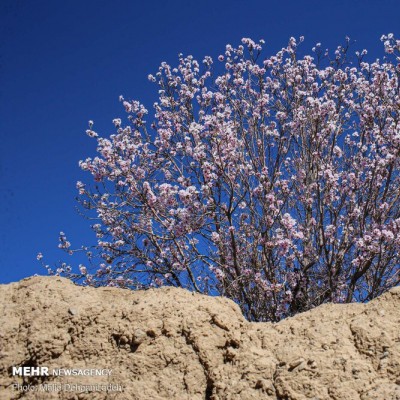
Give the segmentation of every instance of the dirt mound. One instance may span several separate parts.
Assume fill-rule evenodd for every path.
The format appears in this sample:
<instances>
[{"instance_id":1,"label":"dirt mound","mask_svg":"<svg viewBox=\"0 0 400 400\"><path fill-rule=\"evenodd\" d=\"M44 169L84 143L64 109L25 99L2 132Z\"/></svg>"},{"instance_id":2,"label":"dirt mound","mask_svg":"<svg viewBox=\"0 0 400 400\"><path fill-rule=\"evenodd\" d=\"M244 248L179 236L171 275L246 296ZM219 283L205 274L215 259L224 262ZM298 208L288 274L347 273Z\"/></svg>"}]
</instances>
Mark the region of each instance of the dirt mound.
<instances>
[{"instance_id":1,"label":"dirt mound","mask_svg":"<svg viewBox=\"0 0 400 400\"><path fill-rule=\"evenodd\" d=\"M327 304L279 323L249 323L243 317L238 306L226 298L199 295L181 289L165 288L136 292L113 288L91 288L77 286L65 279L57 277L34 277L0 287L0 399L122 399L159 399L200 400L239 399L392 400L400 400L400 287L396 288L367 304L334 305Z\"/></svg>"}]
</instances>

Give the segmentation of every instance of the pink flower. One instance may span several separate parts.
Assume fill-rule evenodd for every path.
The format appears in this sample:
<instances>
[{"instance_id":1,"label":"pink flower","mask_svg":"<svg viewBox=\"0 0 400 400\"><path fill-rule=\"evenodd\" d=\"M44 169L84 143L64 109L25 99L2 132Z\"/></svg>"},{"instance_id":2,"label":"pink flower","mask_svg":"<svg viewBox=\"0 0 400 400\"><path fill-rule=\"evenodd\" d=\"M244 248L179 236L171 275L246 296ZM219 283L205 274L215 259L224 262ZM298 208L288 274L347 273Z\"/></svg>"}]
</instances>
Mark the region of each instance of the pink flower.
<instances>
[{"instance_id":1,"label":"pink flower","mask_svg":"<svg viewBox=\"0 0 400 400\"><path fill-rule=\"evenodd\" d=\"M218 242L220 239L220 235L218 233L214 232L211 234L211 238L213 242Z\"/></svg>"}]
</instances>

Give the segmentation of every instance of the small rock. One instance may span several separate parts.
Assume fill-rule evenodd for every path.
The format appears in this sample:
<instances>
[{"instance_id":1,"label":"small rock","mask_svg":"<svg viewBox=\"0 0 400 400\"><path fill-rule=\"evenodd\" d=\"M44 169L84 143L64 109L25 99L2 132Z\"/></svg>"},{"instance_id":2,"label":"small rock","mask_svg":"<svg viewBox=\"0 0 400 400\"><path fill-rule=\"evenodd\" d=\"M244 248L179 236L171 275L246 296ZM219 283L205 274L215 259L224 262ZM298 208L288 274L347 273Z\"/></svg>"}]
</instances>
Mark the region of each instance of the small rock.
<instances>
[{"instance_id":1,"label":"small rock","mask_svg":"<svg viewBox=\"0 0 400 400\"><path fill-rule=\"evenodd\" d=\"M315 360L311 359L309 360L308 360L307 364L308 364L310 368L314 369L317 368L317 364Z\"/></svg>"},{"instance_id":2,"label":"small rock","mask_svg":"<svg viewBox=\"0 0 400 400\"><path fill-rule=\"evenodd\" d=\"M301 365L301 364L305 362L304 358L300 358L296 360L290 363L289 362L289 366L288 370L290 371Z\"/></svg>"},{"instance_id":3,"label":"small rock","mask_svg":"<svg viewBox=\"0 0 400 400\"><path fill-rule=\"evenodd\" d=\"M147 336L147 335L144 331L140 329L136 329L133 334L133 344L138 345L144 342Z\"/></svg>"}]
</instances>

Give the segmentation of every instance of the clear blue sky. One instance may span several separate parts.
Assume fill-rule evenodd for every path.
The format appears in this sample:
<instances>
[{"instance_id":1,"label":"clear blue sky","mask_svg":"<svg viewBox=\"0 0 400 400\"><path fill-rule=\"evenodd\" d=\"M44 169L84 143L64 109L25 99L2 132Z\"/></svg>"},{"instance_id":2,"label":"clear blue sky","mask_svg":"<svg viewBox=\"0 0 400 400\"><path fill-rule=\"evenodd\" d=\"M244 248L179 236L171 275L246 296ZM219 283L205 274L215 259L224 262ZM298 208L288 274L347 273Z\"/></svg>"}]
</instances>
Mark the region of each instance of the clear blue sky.
<instances>
[{"instance_id":1,"label":"clear blue sky","mask_svg":"<svg viewBox=\"0 0 400 400\"><path fill-rule=\"evenodd\" d=\"M78 215L75 209L76 181L91 182L91 176L79 170L78 160L95 155L96 142L85 136L88 120L95 120L95 131L104 136L113 133L112 118L127 118L118 97L141 100L150 110L158 89L147 80L147 74L155 72L162 60L175 65L178 53L191 54L201 60L204 55L219 56L227 43L237 45L242 37L266 40L265 54L271 54L286 45L290 36L306 36L301 51L308 52L315 43L321 42L324 48L332 49L343 42L346 35L357 41L354 50L369 49L368 59L383 55L380 35L391 32L400 37L400 2L396 0L364 0L294 1L246 0L242 1L208 0L194 1L78 0L59 1L49 0L0 0L0 283L15 281L34 274L47 274L35 259L40 250L50 265L60 260L74 261L57 248L59 231L64 231L74 248L84 244L95 244L95 238L88 222Z\"/></svg>"}]
</instances>

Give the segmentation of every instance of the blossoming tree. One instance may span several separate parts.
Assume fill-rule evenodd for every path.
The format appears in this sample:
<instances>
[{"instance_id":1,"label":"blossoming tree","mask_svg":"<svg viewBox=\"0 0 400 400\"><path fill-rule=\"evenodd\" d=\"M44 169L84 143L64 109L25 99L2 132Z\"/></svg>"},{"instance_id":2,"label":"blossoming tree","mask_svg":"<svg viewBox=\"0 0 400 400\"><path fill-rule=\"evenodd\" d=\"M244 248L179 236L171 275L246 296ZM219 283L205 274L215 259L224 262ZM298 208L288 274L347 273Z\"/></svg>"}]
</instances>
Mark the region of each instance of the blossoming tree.
<instances>
[{"instance_id":1,"label":"blossoming tree","mask_svg":"<svg viewBox=\"0 0 400 400\"><path fill-rule=\"evenodd\" d=\"M156 75L148 78L159 86L159 99L151 116L141 103L121 98L131 124L127 126L115 118L116 133L108 139L99 137L90 121L87 134L97 140L99 156L80 162L81 169L91 172L96 182L94 189L78 181L80 202L84 208L94 211L98 222L92 226L99 240L94 248L100 260L96 265L92 251L87 252L93 269L81 265L79 274L64 264L55 272L92 285L112 285L134 289L170 285L205 293L225 295L237 302L248 319L255 321L276 321L326 302L368 301L399 283L400 215L400 134L399 57L400 43L390 35L382 37L386 53L384 58L371 63L365 61L366 50L356 54L352 63L349 57L349 40L331 56L317 44L313 49L313 56L299 56L298 46L303 40L290 39L288 46L269 58L262 58L262 40L258 43L245 38L237 48L228 45L216 66L210 56L199 63L191 56L180 56L177 69L163 63ZM62 232L59 246L72 254L70 244Z\"/></svg>"}]
</instances>

